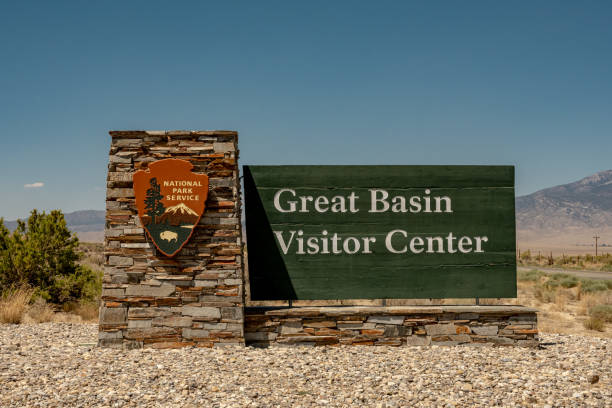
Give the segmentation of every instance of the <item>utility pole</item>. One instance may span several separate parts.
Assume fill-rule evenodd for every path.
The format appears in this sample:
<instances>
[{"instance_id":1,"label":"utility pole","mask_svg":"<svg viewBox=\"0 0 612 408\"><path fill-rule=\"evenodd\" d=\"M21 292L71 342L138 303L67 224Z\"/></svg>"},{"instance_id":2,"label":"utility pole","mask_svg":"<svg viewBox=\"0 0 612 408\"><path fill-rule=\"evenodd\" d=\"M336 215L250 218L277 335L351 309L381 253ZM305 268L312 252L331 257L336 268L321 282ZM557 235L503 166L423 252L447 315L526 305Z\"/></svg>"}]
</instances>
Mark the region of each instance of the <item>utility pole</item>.
<instances>
[{"instance_id":1,"label":"utility pole","mask_svg":"<svg viewBox=\"0 0 612 408\"><path fill-rule=\"evenodd\" d=\"M595 239L595 257L599 256L598 255L598 239L601 237L596 235L596 236L592 237Z\"/></svg>"}]
</instances>

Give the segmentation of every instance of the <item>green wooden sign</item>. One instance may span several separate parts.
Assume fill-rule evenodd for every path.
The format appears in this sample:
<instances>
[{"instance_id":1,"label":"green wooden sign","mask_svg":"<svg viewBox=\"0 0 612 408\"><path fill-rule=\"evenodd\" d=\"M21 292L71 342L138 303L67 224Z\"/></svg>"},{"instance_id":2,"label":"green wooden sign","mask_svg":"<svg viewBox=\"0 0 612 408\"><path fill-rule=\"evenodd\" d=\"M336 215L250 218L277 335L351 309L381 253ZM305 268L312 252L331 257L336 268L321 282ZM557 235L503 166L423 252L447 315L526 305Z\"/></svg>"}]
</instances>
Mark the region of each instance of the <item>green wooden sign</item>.
<instances>
[{"instance_id":1,"label":"green wooden sign","mask_svg":"<svg viewBox=\"0 0 612 408\"><path fill-rule=\"evenodd\" d=\"M514 166L244 166L247 246L251 296L253 300L417 298L483 298L516 297Z\"/></svg>"}]
</instances>

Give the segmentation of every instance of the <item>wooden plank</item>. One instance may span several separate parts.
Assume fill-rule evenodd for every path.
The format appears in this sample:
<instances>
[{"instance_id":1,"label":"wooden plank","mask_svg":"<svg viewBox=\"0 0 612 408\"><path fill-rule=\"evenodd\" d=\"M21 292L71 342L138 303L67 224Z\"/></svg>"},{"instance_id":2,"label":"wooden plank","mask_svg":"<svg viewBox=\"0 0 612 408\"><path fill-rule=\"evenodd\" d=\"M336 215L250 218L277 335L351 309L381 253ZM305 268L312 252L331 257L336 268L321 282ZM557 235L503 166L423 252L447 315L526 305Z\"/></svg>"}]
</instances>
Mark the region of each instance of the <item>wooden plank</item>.
<instances>
[{"instance_id":1,"label":"wooden plank","mask_svg":"<svg viewBox=\"0 0 612 408\"><path fill-rule=\"evenodd\" d=\"M516 281L514 194L514 168L510 166L244 166L246 219L251 296L254 300L311 299L489 297L516 297Z\"/></svg>"}]
</instances>

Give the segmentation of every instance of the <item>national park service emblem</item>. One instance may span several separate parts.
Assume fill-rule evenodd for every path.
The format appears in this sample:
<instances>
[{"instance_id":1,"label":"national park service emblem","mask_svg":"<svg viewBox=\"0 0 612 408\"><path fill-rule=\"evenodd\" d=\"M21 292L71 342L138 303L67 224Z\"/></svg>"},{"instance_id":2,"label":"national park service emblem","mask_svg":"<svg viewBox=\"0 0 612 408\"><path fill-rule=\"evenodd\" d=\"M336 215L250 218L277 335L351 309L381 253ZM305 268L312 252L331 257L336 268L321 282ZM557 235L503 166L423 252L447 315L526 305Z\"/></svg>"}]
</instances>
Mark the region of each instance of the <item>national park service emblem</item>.
<instances>
[{"instance_id":1,"label":"national park service emblem","mask_svg":"<svg viewBox=\"0 0 612 408\"><path fill-rule=\"evenodd\" d=\"M139 216L145 230L159 251L170 257L174 257L189 240L204 211L209 187L208 175L192 173L193 165L188 161L176 159L164 159L149 164L147 171L140 170L134 173L133 182L137 207Z\"/></svg>"}]
</instances>

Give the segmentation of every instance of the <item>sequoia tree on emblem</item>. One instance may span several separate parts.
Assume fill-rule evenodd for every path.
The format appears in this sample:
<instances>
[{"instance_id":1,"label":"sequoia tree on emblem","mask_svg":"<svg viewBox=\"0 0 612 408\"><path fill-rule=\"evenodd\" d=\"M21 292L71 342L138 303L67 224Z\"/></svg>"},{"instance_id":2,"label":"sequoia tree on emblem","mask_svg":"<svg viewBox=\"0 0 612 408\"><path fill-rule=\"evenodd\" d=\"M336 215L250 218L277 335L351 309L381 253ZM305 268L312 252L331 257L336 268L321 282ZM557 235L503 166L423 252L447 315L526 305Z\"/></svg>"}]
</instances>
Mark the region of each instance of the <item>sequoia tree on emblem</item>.
<instances>
[{"instance_id":1,"label":"sequoia tree on emblem","mask_svg":"<svg viewBox=\"0 0 612 408\"><path fill-rule=\"evenodd\" d=\"M140 219L145 230L159 251L170 257L174 257L189 240L204 211L209 188L208 175L192 173L193 165L188 161L176 159L166 159L150 163L146 172L141 170L134 173L133 181L137 208Z\"/></svg>"}]
</instances>

